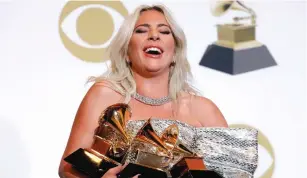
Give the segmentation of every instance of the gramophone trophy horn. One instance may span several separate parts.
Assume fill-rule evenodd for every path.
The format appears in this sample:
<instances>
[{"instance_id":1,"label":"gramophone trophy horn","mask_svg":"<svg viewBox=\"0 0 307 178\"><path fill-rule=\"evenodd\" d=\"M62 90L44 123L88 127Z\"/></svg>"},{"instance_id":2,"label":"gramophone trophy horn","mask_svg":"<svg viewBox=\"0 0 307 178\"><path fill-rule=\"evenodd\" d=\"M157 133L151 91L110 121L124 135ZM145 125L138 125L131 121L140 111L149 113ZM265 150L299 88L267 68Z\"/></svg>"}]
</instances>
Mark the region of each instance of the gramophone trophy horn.
<instances>
[{"instance_id":1,"label":"gramophone trophy horn","mask_svg":"<svg viewBox=\"0 0 307 178\"><path fill-rule=\"evenodd\" d=\"M128 117L129 119L131 116L131 109L128 105L121 103L117 103L119 104L112 105L112 107L108 107L103 113L100 118L100 125L106 124L109 125L116 131L123 136L126 142L129 142L129 138L125 131L125 120L126 122Z\"/></svg>"},{"instance_id":2,"label":"gramophone trophy horn","mask_svg":"<svg viewBox=\"0 0 307 178\"><path fill-rule=\"evenodd\" d=\"M254 11L250 8L245 5L241 2L239 1L235 1L230 0L226 1L214 1L216 2L212 4L211 12L213 15L214 16L220 16L224 14L228 11L231 10L242 11L247 13L250 14L250 17L234 17L233 19L235 23L238 23L239 20L242 20L251 19L251 24L255 25L256 23L256 15Z\"/></svg>"},{"instance_id":3,"label":"gramophone trophy horn","mask_svg":"<svg viewBox=\"0 0 307 178\"><path fill-rule=\"evenodd\" d=\"M118 166L122 162L129 147L129 139L125 131L125 127L126 119L129 119L131 116L131 111L128 105L121 103L113 105L106 108L99 120L99 127L96 129L93 142L90 148L80 148L65 158L64 160L71 164L74 168L88 176L100 178L108 169Z\"/></svg>"},{"instance_id":4,"label":"gramophone trophy horn","mask_svg":"<svg viewBox=\"0 0 307 178\"><path fill-rule=\"evenodd\" d=\"M136 135L134 139L136 142L135 146L133 146L133 149L137 150L136 158L136 162L143 165L151 166L162 169L167 167L173 156L170 149L169 148L158 135L157 135L152 127L151 122L150 124L151 119L149 119L143 126Z\"/></svg>"},{"instance_id":5,"label":"gramophone trophy horn","mask_svg":"<svg viewBox=\"0 0 307 178\"><path fill-rule=\"evenodd\" d=\"M135 137L136 140L142 142L154 145L155 146L158 148L158 151L161 151L165 153L168 153L168 148L158 135L155 132L150 123L150 118L143 126L139 131Z\"/></svg>"},{"instance_id":6,"label":"gramophone trophy horn","mask_svg":"<svg viewBox=\"0 0 307 178\"><path fill-rule=\"evenodd\" d=\"M179 134L179 129L177 125L176 124L172 124L166 128L162 134L161 139L164 144L168 147L168 149L173 151L174 152L185 155L186 156L193 156L196 154L194 153L181 143L180 143L178 138Z\"/></svg>"},{"instance_id":7,"label":"gramophone trophy horn","mask_svg":"<svg viewBox=\"0 0 307 178\"><path fill-rule=\"evenodd\" d=\"M243 73L273 66L277 65L277 64L270 53L267 47L263 44L256 40L256 13L250 8L245 5L242 1L231 0L225 1L226 0L221 1L219 0L214 2L211 8L211 12L213 16L220 16L224 15L229 11L241 11L246 12L250 16L240 17L234 17L232 23L226 24L221 24L217 25L217 34L218 40L209 46L205 52L200 62L200 65L206 67L233 75ZM251 19L251 23L244 23L240 21Z\"/></svg>"},{"instance_id":8,"label":"gramophone trophy horn","mask_svg":"<svg viewBox=\"0 0 307 178\"><path fill-rule=\"evenodd\" d=\"M119 177L132 177L137 174L141 174L143 178L144 177L156 177L167 178L167 174L165 169L169 164L172 158L172 154L168 148L161 139L155 132L150 122L151 120L150 118L142 127L131 142L131 146L127 157L129 164L125 168L120 174Z\"/></svg>"}]
</instances>

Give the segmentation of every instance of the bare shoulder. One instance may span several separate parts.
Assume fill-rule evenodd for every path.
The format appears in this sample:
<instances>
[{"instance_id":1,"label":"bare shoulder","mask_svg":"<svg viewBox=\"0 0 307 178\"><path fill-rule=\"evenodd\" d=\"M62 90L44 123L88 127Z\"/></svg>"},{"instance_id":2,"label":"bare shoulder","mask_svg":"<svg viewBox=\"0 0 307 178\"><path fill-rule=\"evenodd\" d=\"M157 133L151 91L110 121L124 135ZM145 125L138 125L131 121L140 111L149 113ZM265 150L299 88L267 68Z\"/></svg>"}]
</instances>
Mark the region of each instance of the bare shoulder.
<instances>
[{"instance_id":1,"label":"bare shoulder","mask_svg":"<svg viewBox=\"0 0 307 178\"><path fill-rule=\"evenodd\" d=\"M77 111L75 122L79 123L79 122L83 123L82 126L84 129L87 125L91 127L96 126L99 117L102 111L107 107L120 101L122 97L121 95L107 85L109 84L105 82L97 82L99 83L94 83L89 89L85 95Z\"/></svg>"},{"instance_id":2,"label":"bare shoulder","mask_svg":"<svg viewBox=\"0 0 307 178\"><path fill-rule=\"evenodd\" d=\"M100 82L94 83L90 88L86 94L84 98L85 101L89 100L91 101L95 101L99 102L102 101L106 104L111 104L115 102L120 102L118 101L122 99L122 95L117 92L113 89L112 88L110 83L106 81L102 81ZM103 99L103 100L100 99L104 98Z\"/></svg>"},{"instance_id":3,"label":"bare shoulder","mask_svg":"<svg viewBox=\"0 0 307 178\"><path fill-rule=\"evenodd\" d=\"M194 98L191 100L192 104L194 118L195 118L205 127L228 127L228 126L227 122L224 117L217 105L211 100L205 97L199 96L194 96L193 94L192 98Z\"/></svg>"}]
</instances>

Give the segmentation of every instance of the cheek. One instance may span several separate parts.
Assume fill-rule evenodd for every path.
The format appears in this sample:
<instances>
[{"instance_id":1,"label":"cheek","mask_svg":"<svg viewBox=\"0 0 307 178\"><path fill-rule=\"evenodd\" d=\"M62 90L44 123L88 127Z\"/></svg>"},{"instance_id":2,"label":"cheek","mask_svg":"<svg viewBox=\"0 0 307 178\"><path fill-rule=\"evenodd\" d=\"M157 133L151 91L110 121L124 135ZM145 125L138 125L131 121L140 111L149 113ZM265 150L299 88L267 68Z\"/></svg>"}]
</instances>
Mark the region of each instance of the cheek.
<instances>
[{"instance_id":1,"label":"cheek","mask_svg":"<svg viewBox=\"0 0 307 178\"><path fill-rule=\"evenodd\" d=\"M173 60L173 56L175 55L175 45L168 45L167 48L168 52L167 53L168 58L170 58L170 60Z\"/></svg>"},{"instance_id":2,"label":"cheek","mask_svg":"<svg viewBox=\"0 0 307 178\"><path fill-rule=\"evenodd\" d=\"M130 52L133 52L135 50L136 46L136 41L135 43L136 40L135 39L131 39L128 47Z\"/></svg>"},{"instance_id":3,"label":"cheek","mask_svg":"<svg viewBox=\"0 0 307 178\"><path fill-rule=\"evenodd\" d=\"M136 37L132 37L134 38L131 38L129 45L129 51L132 53L130 54L134 53L136 54L139 50L141 47L141 39Z\"/></svg>"},{"instance_id":4,"label":"cheek","mask_svg":"<svg viewBox=\"0 0 307 178\"><path fill-rule=\"evenodd\" d=\"M137 49L136 51L137 47L137 45L136 40L132 38L130 41L128 48L128 56L131 57L131 58L136 56Z\"/></svg>"},{"instance_id":5,"label":"cheek","mask_svg":"<svg viewBox=\"0 0 307 178\"><path fill-rule=\"evenodd\" d=\"M166 46L168 50L168 53L173 54L175 50L175 43L173 38L172 38L168 40L166 44L168 44Z\"/></svg>"}]
</instances>

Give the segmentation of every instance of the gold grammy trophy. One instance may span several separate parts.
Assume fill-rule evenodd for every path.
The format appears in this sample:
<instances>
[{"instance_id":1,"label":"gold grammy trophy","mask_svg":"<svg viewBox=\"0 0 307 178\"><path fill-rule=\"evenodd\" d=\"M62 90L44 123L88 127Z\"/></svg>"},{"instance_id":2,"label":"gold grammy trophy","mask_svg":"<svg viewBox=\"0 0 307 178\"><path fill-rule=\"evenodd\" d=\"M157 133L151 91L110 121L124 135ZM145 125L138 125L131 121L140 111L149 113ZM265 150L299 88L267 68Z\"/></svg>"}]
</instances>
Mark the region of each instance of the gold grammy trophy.
<instances>
[{"instance_id":1,"label":"gold grammy trophy","mask_svg":"<svg viewBox=\"0 0 307 178\"><path fill-rule=\"evenodd\" d=\"M242 2L234 0L229 0L225 1L215 1L212 7L211 11L214 16L220 16L231 10L247 12L251 16L241 17L233 17L233 23L227 24L217 25L218 40L209 46L205 52L200 62L200 65L223 72L235 75L268 67L277 65L277 64L270 53L266 46L256 40L256 15L254 11L243 4ZM250 20L250 23L242 23L243 20Z\"/></svg>"},{"instance_id":2,"label":"gold grammy trophy","mask_svg":"<svg viewBox=\"0 0 307 178\"><path fill-rule=\"evenodd\" d=\"M126 123L131 117L131 109L127 104L121 103L109 106L104 110L99 119L99 125L95 131L93 142L90 148L80 148L63 159L69 163L77 170L89 177L96 178L102 177L107 170L121 164L128 163L126 167L116 176L119 178L129 178L141 173L141 177L152 178L166 178L170 177L175 178L197 178L209 176L211 178L221 178L215 171L206 170L202 157L191 151L179 141L179 129L176 124L170 125L164 130L160 136L155 132L151 124L151 119L149 118L138 131L136 135L132 136L126 127Z\"/></svg>"},{"instance_id":3,"label":"gold grammy trophy","mask_svg":"<svg viewBox=\"0 0 307 178\"><path fill-rule=\"evenodd\" d=\"M128 152L126 160L128 164L122 172L117 176L120 178L125 177L123 178L131 177L137 174L141 174L142 177L151 178L166 178L170 177L175 178L203 178L207 177L214 178L222 178L214 171L207 170L202 157L199 156L191 151L178 140L179 132L179 127L175 124L168 126L163 132L160 137L156 134L151 124L151 119L149 119L142 127L131 142L131 146Z\"/></svg>"},{"instance_id":4,"label":"gold grammy trophy","mask_svg":"<svg viewBox=\"0 0 307 178\"><path fill-rule=\"evenodd\" d=\"M150 122L151 120L150 118L142 127L138 132L131 142L130 148L127 155L126 160L125 160L128 164L124 169L118 176L120 178L125 178L132 177L137 174L141 174L143 177L147 177L151 178L152 177L167 178L167 173L165 169L168 165L172 156L170 152L162 140L154 131Z\"/></svg>"},{"instance_id":5,"label":"gold grammy trophy","mask_svg":"<svg viewBox=\"0 0 307 178\"><path fill-rule=\"evenodd\" d=\"M72 165L75 169L88 176L94 178L99 178L103 176L105 172L109 169L117 166L121 164L129 147L130 143L129 137L125 131L125 124L127 120L131 117L131 110L129 106L125 104L119 103L110 106L103 112L99 119L99 125L96 130L94 137L93 142L90 148L80 148L71 154L67 156L64 160Z\"/></svg>"}]
</instances>

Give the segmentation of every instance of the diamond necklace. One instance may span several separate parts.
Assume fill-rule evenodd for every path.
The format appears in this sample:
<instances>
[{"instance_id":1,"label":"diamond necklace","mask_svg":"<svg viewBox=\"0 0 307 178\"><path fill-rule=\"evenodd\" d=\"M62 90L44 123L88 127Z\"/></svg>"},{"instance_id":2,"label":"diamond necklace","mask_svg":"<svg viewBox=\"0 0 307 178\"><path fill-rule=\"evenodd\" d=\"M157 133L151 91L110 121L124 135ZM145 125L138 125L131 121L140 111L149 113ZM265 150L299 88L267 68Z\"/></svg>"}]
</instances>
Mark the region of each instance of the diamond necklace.
<instances>
[{"instance_id":1,"label":"diamond necklace","mask_svg":"<svg viewBox=\"0 0 307 178\"><path fill-rule=\"evenodd\" d=\"M141 95L137 93L132 97L135 99L145 104L150 105L157 106L162 105L171 101L171 98L168 96L167 96L160 98L157 99L151 98L144 96Z\"/></svg>"}]
</instances>

